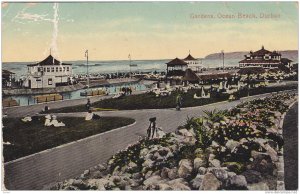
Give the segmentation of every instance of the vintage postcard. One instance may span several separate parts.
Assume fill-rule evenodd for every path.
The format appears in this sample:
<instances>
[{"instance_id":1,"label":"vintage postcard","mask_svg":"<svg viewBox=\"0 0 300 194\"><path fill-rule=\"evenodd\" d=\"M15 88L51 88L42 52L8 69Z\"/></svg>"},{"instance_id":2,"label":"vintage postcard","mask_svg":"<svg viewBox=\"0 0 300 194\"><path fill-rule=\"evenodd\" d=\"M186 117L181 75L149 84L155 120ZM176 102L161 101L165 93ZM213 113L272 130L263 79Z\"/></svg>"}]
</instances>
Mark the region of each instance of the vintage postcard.
<instances>
[{"instance_id":1,"label":"vintage postcard","mask_svg":"<svg viewBox=\"0 0 300 194\"><path fill-rule=\"evenodd\" d=\"M1 1L2 71L2 190L205 190L250 190L254 191L287 190L298 190L298 46L299 8L298 2L196 2L150 2L17 2Z\"/></svg>"}]
</instances>

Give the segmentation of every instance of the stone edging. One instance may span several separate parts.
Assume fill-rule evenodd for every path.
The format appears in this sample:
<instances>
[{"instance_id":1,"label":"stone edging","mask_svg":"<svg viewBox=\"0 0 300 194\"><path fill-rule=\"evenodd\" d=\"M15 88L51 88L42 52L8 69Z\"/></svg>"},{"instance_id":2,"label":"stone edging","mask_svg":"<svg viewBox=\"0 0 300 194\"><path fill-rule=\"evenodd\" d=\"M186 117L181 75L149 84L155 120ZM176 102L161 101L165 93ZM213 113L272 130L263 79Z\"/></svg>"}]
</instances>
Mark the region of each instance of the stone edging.
<instances>
[{"instance_id":1,"label":"stone edging","mask_svg":"<svg viewBox=\"0 0 300 194\"><path fill-rule=\"evenodd\" d=\"M283 156L284 151L282 147L280 151L279 149L280 156L278 157L278 161L276 162L277 172L277 183L276 190L285 190L284 173L284 154ZM286 114L290 109L290 108L299 100L297 99L289 105L288 111L284 113L281 117L280 123L279 126L279 133L282 137L283 135L283 125Z\"/></svg>"}]
</instances>

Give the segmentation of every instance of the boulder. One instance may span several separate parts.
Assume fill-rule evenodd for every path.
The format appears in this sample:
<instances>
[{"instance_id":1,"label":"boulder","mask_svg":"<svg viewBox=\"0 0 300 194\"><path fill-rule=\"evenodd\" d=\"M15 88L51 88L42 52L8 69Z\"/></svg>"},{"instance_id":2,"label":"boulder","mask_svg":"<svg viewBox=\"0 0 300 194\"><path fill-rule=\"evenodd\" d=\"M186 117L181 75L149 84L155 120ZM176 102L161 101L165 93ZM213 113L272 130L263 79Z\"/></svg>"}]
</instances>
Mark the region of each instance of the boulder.
<instances>
[{"instance_id":1,"label":"boulder","mask_svg":"<svg viewBox=\"0 0 300 194\"><path fill-rule=\"evenodd\" d=\"M146 148L143 148L140 152L140 158L144 158L149 152L150 151Z\"/></svg>"},{"instance_id":2,"label":"boulder","mask_svg":"<svg viewBox=\"0 0 300 194\"><path fill-rule=\"evenodd\" d=\"M277 153L270 145L266 144L264 147L267 153L271 158L273 162L277 162L278 161L278 157Z\"/></svg>"},{"instance_id":3,"label":"boulder","mask_svg":"<svg viewBox=\"0 0 300 194\"><path fill-rule=\"evenodd\" d=\"M101 172L106 170L107 169L104 165L100 164L98 164L97 167Z\"/></svg>"},{"instance_id":4,"label":"boulder","mask_svg":"<svg viewBox=\"0 0 300 194\"><path fill-rule=\"evenodd\" d=\"M149 179L147 178L151 177L152 173L154 172L150 170L151 171L148 171L145 175L145 179Z\"/></svg>"},{"instance_id":5,"label":"boulder","mask_svg":"<svg viewBox=\"0 0 300 194\"><path fill-rule=\"evenodd\" d=\"M198 174L191 182L192 186L192 189L199 190L199 189L201 186L204 175L200 175Z\"/></svg>"},{"instance_id":6,"label":"boulder","mask_svg":"<svg viewBox=\"0 0 300 194\"><path fill-rule=\"evenodd\" d=\"M206 165L206 161L201 158L195 158L194 161L194 169L199 169L201 167L205 167Z\"/></svg>"},{"instance_id":7,"label":"boulder","mask_svg":"<svg viewBox=\"0 0 300 194\"><path fill-rule=\"evenodd\" d=\"M215 159L214 159L210 161L210 165L217 168L221 167L221 162L219 160Z\"/></svg>"},{"instance_id":8,"label":"boulder","mask_svg":"<svg viewBox=\"0 0 300 194\"><path fill-rule=\"evenodd\" d=\"M200 188L200 190L217 190L221 187L221 183L212 173L208 173L204 175L202 181Z\"/></svg>"},{"instance_id":9,"label":"boulder","mask_svg":"<svg viewBox=\"0 0 300 194\"><path fill-rule=\"evenodd\" d=\"M251 153L253 156L254 160L250 165L250 169L257 171L263 174L268 174L272 175L276 167L272 162L272 160L270 156L268 154L257 152L252 151ZM256 154L253 154L254 153Z\"/></svg>"},{"instance_id":10,"label":"boulder","mask_svg":"<svg viewBox=\"0 0 300 194\"><path fill-rule=\"evenodd\" d=\"M179 129L178 131L178 135L179 134L186 137L191 137L194 135L186 129Z\"/></svg>"},{"instance_id":11,"label":"boulder","mask_svg":"<svg viewBox=\"0 0 300 194\"><path fill-rule=\"evenodd\" d=\"M190 187L189 187L187 182L182 178L177 178L179 179L172 180L168 182L168 183L173 190L191 190Z\"/></svg>"},{"instance_id":12,"label":"boulder","mask_svg":"<svg viewBox=\"0 0 300 194\"><path fill-rule=\"evenodd\" d=\"M162 180L160 176L152 176L150 177L143 182L143 183L145 186L152 185L156 185L163 182L162 181Z\"/></svg>"},{"instance_id":13,"label":"boulder","mask_svg":"<svg viewBox=\"0 0 300 194\"><path fill-rule=\"evenodd\" d=\"M91 188L98 190L106 190L106 188L111 188L115 186L115 184L113 182L103 178L101 179L88 179L87 181L87 185Z\"/></svg>"},{"instance_id":14,"label":"boulder","mask_svg":"<svg viewBox=\"0 0 300 194\"><path fill-rule=\"evenodd\" d=\"M231 149L231 153L234 149L234 148L240 145L241 144L237 141L232 140L228 140L225 145L230 151Z\"/></svg>"},{"instance_id":15,"label":"boulder","mask_svg":"<svg viewBox=\"0 0 300 194\"><path fill-rule=\"evenodd\" d=\"M199 173L197 174L204 175L207 171L208 170L204 167L200 167L197 172Z\"/></svg>"},{"instance_id":16,"label":"boulder","mask_svg":"<svg viewBox=\"0 0 300 194\"><path fill-rule=\"evenodd\" d=\"M264 182L260 182L258 183L248 184L247 188L249 189L247 190L257 190L264 191L269 190L269 186Z\"/></svg>"},{"instance_id":17,"label":"boulder","mask_svg":"<svg viewBox=\"0 0 300 194\"><path fill-rule=\"evenodd\" d=\"M160 184L158 184L159 191L160 190L173 190L172 187L171 188L168 184L162 183Z\"/></svg>"},{"instance_id":18,"label":"boulder","mask_svg":"<svg viewBox=\"0 0 300 194\"><path fill-rule=\"evenodd\" d=\"M130 161L128 165L127 166L132 169L137 167L137 164L131 161Z\"/></svg>"},{"instance_id":19,"label":"boulder","mask_svg":"<svg viewBox=\"0 0 300 194\"><path fill-rule=\"evenodd\" d=\"M229 179L230 178L236 175L236 173L232 172L229 171L228 174Z\"/></svg>"},{"instance_id":20,"label":"boulder","mask_svg":"<svg viewBox=\"0 0 300 194\"><path fill-rule=\"evenodd\" d=\"M242 175L238 175L231 177L228 182L229 182L229 185L227 185L227 189L228 188L232 190L242 190L247 189L247 183L246 178Z\"/></svg>"},{"instance_id":21,"label":"boulder","mask_svg":"<svg viewBox=\"0 0 300 194\"><path fill-rule=\"evenodd\" d=\"M180 178L186 178L190 176L192 172L193 168L192 166L192 162L190 160L186 159L182 159L179 163L178 174Z\"/></svg>"},{"instance_id":22,"label":"boulder","mask_svg":"<svg viewBox=\"0 0 300 194\"><path fill-rule=\"evenodd\" d=\"M174 180L174 179L178 178L177 169L175 168L171 169L168 171L168 177L170 180Z\"/></svg>"},{"instance_id":23,"label":"boulder","mask_svg":"<svg viewBox=\"0 0 300 194\"><path fill-rule=\"evenodd\" d=\"M225 170L221 168L212 168L210 171L217 179L223 182L227 180L228 178L228 172Z\"/></svg>"},{"instance_id":24,"label":"boulder","mask_svg":"<svg viewBox=\"0 0 300 194\"><path fill-rule=\"evenodd\" d=\"M253 170L248 170L244 171L241 175L245 176L247 183L253 184L251 183L257 183L261 181L262 180L261 173L257 171Z\"/></svg>"},{"instance_id":25,"label":"boulder","mask_svg":"<svg viewBox=\"0 0 300 194\"><path fill-rule=\"evenodd\" d=\"M75 186L76 187L80 190L81 189L86 189L90 186L82 181L84 180L78 179L71 179L67 181L64 185L64 186L69 185Z\"/></svg>"},{"instance_id":26,"label":"boulder","mask_svg":"<svg viewBox=\"0 0 300 194\"><path fill-rule=\"evenodd\" d=\"M154 163L155 162L149 159L146 159L142 165L144 167L151 168L153 165Z\"/></svg>"},{"instance_id":27,"label":"boulder","mask_svg":"<svg viewBox=\"0 0 300 194\"><path fill-rule=\"evenodd\" d=\"M169 168L165 167L161 170L161 174L160 175L162 179L167 179L168 178L168 174L170 170Z\"/></svg>"},{"instance_id":28,"label":"boulder","mask_svg":"<svg viewBox=\"0 0 300 194\"><path fill-rule=\"evenodd\" d=\"M95 170L92 174L91 172L91 175L88 177L98 179L103 177L104 176L103 173L98 170L96 172Z\"/></svg>"}]
</instances>

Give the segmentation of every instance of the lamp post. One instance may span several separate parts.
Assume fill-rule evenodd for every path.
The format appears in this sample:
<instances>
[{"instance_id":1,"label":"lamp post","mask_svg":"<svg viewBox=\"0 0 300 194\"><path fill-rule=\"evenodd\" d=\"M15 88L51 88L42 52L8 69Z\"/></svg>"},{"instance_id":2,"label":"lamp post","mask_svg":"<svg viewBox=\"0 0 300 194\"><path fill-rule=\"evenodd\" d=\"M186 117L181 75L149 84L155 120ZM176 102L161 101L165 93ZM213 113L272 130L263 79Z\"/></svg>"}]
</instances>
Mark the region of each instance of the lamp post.
<instances>
[{"instance_id":1,"label":"lamp post","mask_svg":"<svg viewBox=\"0 0 300 194\"><path fill-rule=\"evenodd\" d=\"M88 50L85 51L85 56L87 60L86 62L87 64L86 63L87 69L87 86L89 89L89 75L88 62Z\"/></svg>"},{"instance_id":2,"label":"lamp post","mask_svg":"<svg viewBox=\"0 0 300 194\"><path fill-rule=\"evenodd\" d=\"M221 51L222 56L223 68L223 73L225 69L224 64L224 50Z\"/></svg>"}]
</instances>

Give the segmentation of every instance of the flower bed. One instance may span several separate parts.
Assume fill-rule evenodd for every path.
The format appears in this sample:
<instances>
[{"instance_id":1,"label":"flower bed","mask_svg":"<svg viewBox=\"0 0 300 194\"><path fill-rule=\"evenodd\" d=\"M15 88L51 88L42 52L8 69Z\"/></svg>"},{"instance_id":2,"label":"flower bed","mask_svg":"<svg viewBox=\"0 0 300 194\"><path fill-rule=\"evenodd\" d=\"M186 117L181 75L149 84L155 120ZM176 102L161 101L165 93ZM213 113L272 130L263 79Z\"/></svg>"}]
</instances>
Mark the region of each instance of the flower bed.
<instances>
[{"instance_id":1,"label":"flower bed","mask_svg":"<svg viewBox=\"0 0 300 194\"><path fill-rule=\"evenodd\" d=\"M217 190L221 189L232 190L238 189L251 190L273 190L277 188L277 169L276 165L283 141L280 131L280 123L290 104L297 99L295 94L281 93L266 98L255 100L241 104L230 110L224 111L205 111L205 116L198 118L189 118L185 126L179 127L176 133L170 133L161 138L148 140L143 139L116 154L104 165L100 164L86 171L79 177L52 185L50 189L67 189L128 190Z\"/></svg>"}]
</instances>

